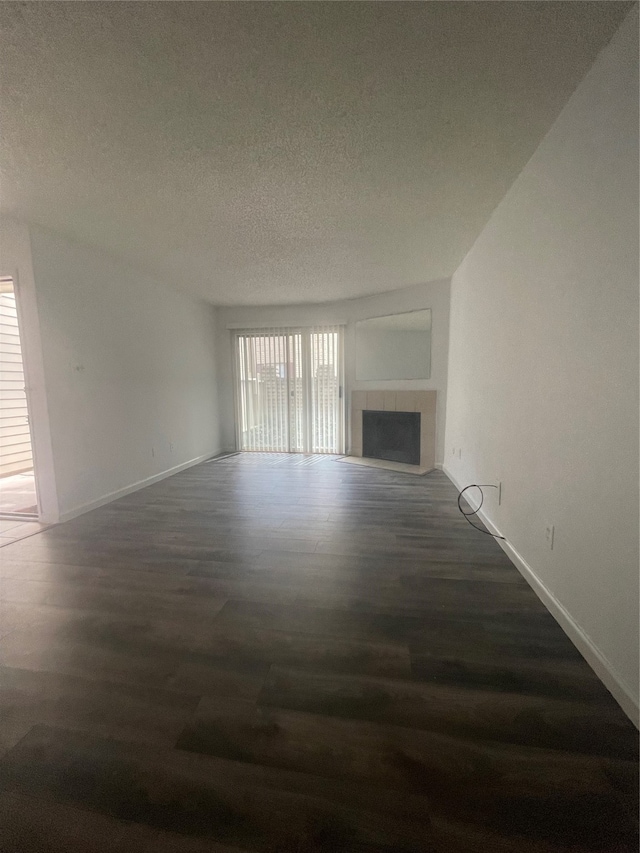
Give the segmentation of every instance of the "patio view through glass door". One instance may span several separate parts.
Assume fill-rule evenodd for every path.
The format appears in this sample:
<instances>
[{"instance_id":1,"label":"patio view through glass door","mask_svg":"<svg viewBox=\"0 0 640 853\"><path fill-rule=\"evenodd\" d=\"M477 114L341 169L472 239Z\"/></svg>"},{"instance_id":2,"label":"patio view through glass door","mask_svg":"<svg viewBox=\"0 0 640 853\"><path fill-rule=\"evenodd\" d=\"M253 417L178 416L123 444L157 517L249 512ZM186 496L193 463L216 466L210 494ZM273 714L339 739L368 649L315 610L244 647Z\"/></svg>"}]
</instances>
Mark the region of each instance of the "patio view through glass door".
<instances>
[{"instance_id":1,"label":"patio view through glass door","mask_svg":"<svg viewBox=\"0 0 640 853\"><path fill-rule=\"evenodd\" d=\"M237 332L235 338L236 415L239 449L247 451L266 451L312 453L344 453L343 358L343 326L287 329L265 329Z\"/></svg>"}]
</instances>

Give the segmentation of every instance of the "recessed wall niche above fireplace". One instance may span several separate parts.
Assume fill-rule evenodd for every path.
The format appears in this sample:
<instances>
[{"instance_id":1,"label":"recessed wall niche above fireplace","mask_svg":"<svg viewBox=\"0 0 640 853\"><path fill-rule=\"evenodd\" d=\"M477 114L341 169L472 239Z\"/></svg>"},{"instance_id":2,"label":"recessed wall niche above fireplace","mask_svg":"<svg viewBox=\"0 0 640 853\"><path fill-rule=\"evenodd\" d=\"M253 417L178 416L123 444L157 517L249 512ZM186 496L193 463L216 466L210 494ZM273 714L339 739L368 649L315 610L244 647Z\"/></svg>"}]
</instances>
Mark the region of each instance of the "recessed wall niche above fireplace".
<instances>
[{"instance_id":1,"label":"recessed wall niche above fireplace","mask_svg":"<svg viewBox=\"0 0 640 853\"><path fill-rule=\"evenodd\" d=\"M351 456L372 458L418 465L427 469L435 468L436 391L353 391L351 397Z\"/></svg>"}]
</instances>

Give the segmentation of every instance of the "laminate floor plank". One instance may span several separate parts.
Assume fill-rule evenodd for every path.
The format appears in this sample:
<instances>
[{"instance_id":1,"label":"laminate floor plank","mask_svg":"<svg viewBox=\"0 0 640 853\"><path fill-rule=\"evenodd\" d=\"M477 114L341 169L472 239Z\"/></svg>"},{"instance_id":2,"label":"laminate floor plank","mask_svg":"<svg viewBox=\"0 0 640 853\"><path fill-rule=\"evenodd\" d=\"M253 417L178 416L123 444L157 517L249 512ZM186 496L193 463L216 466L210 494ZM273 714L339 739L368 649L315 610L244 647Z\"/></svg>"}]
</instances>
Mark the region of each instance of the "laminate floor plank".
<instances>
[{"instance_id":1,"label":"laminate floor plank","mask_svg":"<svg viewBox=\"0 0 640 853\"><path fill-rule=\"evenodd\" d=\"M637 755L637 738L634 730L620 716L616 704L605 699L599 707L588 701L579 702L541 696L536 699L526 694L464 689L458 686L366 677L341 676L334 673L309 672L272 666L257 700L260 705L399 726L515 744L531 744L534 740L539 747L612 757L634 761Z\"/></svg>"},{"instance_id":2,"label":"laminate floor plank","mask_svg":"<svg viewBox=\"0 0 640 853\"><path fill-rule=\"evenodd\" d=\"M281 850L370 850L378 853L391 849L418 853L429 844L429 827L424 798L399 798L397 794L369 787L357 789L314 775L303 774L175 750L161 750L44 726L35 726L0 763L0 791L71 805L122 820L133 821L152 828L252 849Z\"/></svg>"},{"instance_id":3,"label":"laminate floor plank","mask_svg":"<svg viewBox=\"0 0 640 853\"><path fill-rule=\"evenodd\" d=\"M195 710L198 700L190 696L168 690L103 682L49 672L0 667L0 716L5 726L16 727L26 720L32 721L32 725L45 723L128 740L171 746Z\"/></svg>"},{"instance_id":4,"label":"laminate floor plank","mask_svg":"<svg viewBox=\"0 0 640 853\"><path fill-rule=\"evenodd\" d=\"M241 761L374 784L393 789L398 788L413 792L420 774L420 789L429 799L438 799L444 789L472 790L469 797L514 795L546 797L551 792L564 789L569 779L575 790L592 794L611 794L611 784L596 757L564 751L514 747L510 744L456 738L431 731L354 719L285 710L275 707L212 696L201 699L192 719L178 739L177 748ZM458 798L457 809L464 809L464 799ZM529 772L521 772L525 761Z\"/></svg>"},{"instance_id":5,"label":"laminate floor plank","mask_svg":"<svg viewBox=\"0 0 640 853\"><path fill-rule=\"evenodd\" d=\"M440 471L419 477L378 469L337 464L333 458L277 454L241 454L201 464L70 521L4 547L0 553L0 853L424 853L637 853L638 732L495 541L469 526L457 509L455 489Z\"/></svg>"},{"instance_id":6,"label":"laminate floor plank","mask_svg":"<svg viewBox=\"0 0 640 853\"><path fill-rule=\"evenodd\" d=\"M0 842L0 853L11 853L15 851L30 850L47 853L239 853L239 848L218 844L210 840L204 841L161 831L57 802L49 802L17 794L0 795L0 824L2 831Z\"/></svg>"}]
</instances>

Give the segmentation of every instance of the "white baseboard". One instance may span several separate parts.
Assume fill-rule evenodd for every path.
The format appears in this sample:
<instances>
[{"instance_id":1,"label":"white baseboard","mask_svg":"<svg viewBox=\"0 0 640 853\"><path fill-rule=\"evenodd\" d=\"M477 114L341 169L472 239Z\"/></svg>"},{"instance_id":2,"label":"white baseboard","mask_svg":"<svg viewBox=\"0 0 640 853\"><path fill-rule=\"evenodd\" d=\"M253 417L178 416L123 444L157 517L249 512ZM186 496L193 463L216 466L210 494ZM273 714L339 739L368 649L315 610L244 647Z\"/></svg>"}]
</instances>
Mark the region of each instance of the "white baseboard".
<instances>
[{"instance_id":1,"label":"white baseboard","mask_svg":"<svg viewBox=\"0 0 640 853\"><path fill-rule=\"evenodd\" d=\"M589 636L574 619L570 613L540 579L534 570L514 547L509 543L508 539L496 539L498 543L582 655L636 727L639 727L640 708L636 697L612 664ZM504 535L486 515L481 509L477 514L489 531L499 536ZM445 465L442 469L459 492L463 487Z\"/></svg>"},{"instance_id":2,"label":"white baseboard","mask_svg":"<svg viewBox=\"0 0 640 853\"><path fill-rule=\"evenodd\" d=\"M94 509L98 508L120 498L158 482L215 456L217 452L213 451L185 462L154 475L107 494L93 501L86 503L60 514L58 521L65 522Z\"/></svg>"}]
</instances>

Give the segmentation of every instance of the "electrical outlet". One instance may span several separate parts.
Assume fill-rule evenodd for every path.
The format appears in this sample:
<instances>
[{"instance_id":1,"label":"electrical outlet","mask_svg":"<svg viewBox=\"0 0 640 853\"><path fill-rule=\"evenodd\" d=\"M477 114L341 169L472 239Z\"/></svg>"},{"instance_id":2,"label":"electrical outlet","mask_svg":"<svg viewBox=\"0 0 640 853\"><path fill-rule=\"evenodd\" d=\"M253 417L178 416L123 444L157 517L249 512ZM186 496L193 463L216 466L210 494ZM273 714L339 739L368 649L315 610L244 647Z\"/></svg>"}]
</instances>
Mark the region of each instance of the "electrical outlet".
<instances>
[{"instance_id":1,"label":"electrical outlet","mask_svg":"<svg viewBox=\"0 0 640 853\"><path fill-rule=\"evenodd\" d=\"M459 459L461 459L462 452L462 448L458 448L457 454Z\"/></svg>"},{"instance_id":2,"label":"electrical outlet","mask_svg":"<svg viewBox=\"0 0 640 853\"><path fill-rule=\"evenodd\" d=\"M545 540L549 550L553 550L554 545L554 541L555 529L554 525L547 525L545 529Z\"/></svg>"}]
</instances>

